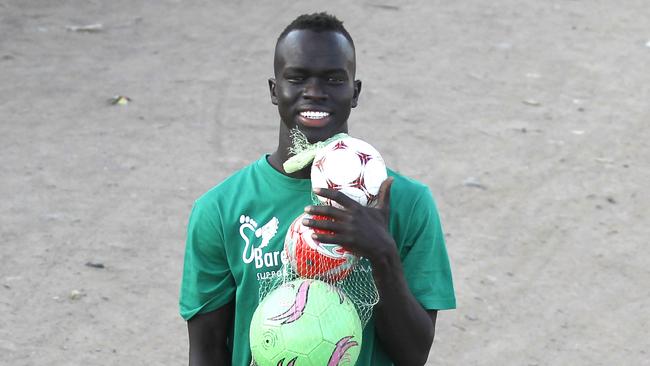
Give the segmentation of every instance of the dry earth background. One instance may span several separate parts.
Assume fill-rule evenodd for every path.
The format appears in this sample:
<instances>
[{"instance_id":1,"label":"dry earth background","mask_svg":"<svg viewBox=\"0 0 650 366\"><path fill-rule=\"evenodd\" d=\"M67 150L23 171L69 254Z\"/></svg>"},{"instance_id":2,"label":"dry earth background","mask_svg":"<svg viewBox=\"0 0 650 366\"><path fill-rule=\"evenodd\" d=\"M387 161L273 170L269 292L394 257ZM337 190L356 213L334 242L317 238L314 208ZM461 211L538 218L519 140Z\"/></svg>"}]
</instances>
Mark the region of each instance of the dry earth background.
<instances>
[{"instance_id":1,"label":"dry earth background","mask_svg":"<svg viewBox=\"0 0 650 366\"><path fill-rule=\"evenodd\" d=\"M186 365L187 329L176 311L187 215L194 199L236 169L274 149L279 118L266 93L275 37L297 14L327 9L343 18L358 46L358 77L365 82L359 106L351 116L351 133L375 144L393 168L428 183L439 203L454 273L459 309L441 313L429 365L650 365L650 257L647 251L650 167L650 6L646 0L536 1L293 2L159 1L0 1L0 365ZM110 105L107 100L118 93L133 98L127 106ZM79 32L70 27L101 23L98 32ZM88 267L87 262L104 264L104 268Z\"/></svg>"}]
</instances>

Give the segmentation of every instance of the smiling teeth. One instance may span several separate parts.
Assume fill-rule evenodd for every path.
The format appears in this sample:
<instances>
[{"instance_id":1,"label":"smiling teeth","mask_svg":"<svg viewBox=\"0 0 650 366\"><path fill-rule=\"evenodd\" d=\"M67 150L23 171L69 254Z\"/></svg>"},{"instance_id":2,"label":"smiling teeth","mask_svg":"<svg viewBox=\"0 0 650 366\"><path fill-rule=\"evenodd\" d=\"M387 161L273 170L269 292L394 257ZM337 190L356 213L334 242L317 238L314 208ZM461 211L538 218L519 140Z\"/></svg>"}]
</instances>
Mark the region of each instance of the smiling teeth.
<instances>
[{"instance_id":1,"label":"smiling teeth","mask_svg":"<svg viewBox=\"0 0 650 366\"><path fill-rule=\"evenodd\" d=\"M310 119L320 119L329 116L329 112L311 111L305 111L300 113L301 116Z\"/></svg>"}]
</instances>

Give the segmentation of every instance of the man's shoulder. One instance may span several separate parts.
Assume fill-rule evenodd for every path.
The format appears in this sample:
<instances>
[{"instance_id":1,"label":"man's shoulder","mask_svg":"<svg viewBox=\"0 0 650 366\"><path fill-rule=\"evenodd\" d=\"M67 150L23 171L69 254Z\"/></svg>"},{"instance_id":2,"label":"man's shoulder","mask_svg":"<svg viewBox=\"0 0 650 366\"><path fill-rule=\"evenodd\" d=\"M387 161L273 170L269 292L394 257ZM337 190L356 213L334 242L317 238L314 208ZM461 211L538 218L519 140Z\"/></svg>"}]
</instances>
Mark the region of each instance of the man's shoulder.
<instances>
[{"instance_id":1,"label":"man's shoulder","mask_svg":"<svg viewBox=\"0 0 650 366\"><path fill-rule=\"evenodd\" d=\"M196 204L204 204L216 202L224 198L232 197L235 192L239 190L244 182L249 181L254 176L254 172L259 166L260 158L259 160L254 161L234 172L204 193L196 199Z\"/></svg>"},{"instance_id":2,"label":"man's shoulder","mask_svg":"<svg viewBox=\"0 0 650 366\"><path fill-rule=\"evenodd\" d=\"M396 193L402 195L402 194L410 196L412 195L416 196L427 193L429 191L429 187L427 185L420 181L410 177L402 174L392 169L388 169L388 176L394 179L391 191L391 196Z\"/></svg>"},{"instance_id":3,"label":"man's shoulder","mask_svg":"<svg viewBox=\"0 0 650 366\"><path fill-rule=\"evenodd\" d=\"M388 176L394 179L390 193L391 211L401 218L405 213L408 216L417 212L421 212L430 210L437 211L435 200L429 187L424 183L416 179L404 175L388 168Z\"/></svg>"}]
</instances>

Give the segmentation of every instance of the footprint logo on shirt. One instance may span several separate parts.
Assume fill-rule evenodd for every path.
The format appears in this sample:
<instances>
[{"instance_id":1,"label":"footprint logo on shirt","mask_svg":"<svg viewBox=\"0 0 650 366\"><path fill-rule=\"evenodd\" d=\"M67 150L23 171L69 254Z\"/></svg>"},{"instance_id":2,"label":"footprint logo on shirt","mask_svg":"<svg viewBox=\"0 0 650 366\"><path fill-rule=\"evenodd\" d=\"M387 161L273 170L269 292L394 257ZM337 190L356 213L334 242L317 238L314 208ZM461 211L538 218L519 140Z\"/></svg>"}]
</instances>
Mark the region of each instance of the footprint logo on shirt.
<instances>
[{"instance_id":1,"label":"footprint logo on shirt","mask_svg":"<svg viewBox=\"0 0 650 366\"><path fill-rule=\"evenodd\" d=\"M242 255L243 262L247 264L252 262L256 255L261 255L261 249L265 248L278 231L279 221L275 216L269 222L258 228L258 223L250 217L246 215L240 215L240 235L245 242L245 246ZM256 243L251 243L250 233L253 233ZM255 244L258 244L256 248Z\"/></svg>"}]
</instances>

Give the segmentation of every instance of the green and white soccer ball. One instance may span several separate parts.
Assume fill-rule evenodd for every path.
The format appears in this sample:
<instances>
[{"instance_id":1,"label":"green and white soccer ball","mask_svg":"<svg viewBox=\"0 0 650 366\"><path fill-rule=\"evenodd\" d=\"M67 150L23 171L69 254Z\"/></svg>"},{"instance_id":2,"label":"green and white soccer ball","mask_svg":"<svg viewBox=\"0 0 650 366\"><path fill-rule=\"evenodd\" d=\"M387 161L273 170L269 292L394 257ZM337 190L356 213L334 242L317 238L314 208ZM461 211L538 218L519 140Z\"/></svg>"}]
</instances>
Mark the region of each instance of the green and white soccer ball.
<instances>
[{"instance_id":1,"label":"green and white soccer ball","mask_svg":"<svg viewBox=\"0 0 650 366\"><path fill-rule=\"evenodd\" d=\"M354 305L339 289L322 281L310 279L299 279L284 284L269 293L261 302L253 315L250 330L250 343L253 360L259 366L297 366L354 365L360 352L362 339L362 326Z\"/></svg>"}]
</instances>

